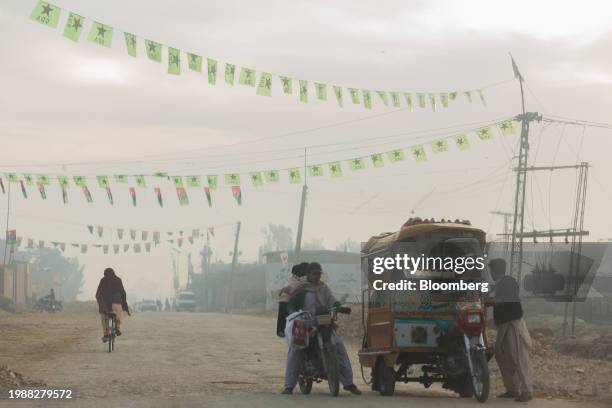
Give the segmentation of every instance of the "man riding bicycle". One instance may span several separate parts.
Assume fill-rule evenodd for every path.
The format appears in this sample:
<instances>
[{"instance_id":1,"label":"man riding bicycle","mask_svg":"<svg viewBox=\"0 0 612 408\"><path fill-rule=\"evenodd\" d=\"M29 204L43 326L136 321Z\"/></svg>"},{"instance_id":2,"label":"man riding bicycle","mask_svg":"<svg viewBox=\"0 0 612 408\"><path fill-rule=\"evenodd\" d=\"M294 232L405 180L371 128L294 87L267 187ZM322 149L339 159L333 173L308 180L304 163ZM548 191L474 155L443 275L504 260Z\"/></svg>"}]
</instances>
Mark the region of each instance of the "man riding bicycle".
<instances>
[{"instance_id":1,"label":"man riding bicycle","mask_svg":"<svg viewBox=\"0 0 612 408\"><path fill-rule=\"evenodd\" d=\"M107 313L114 313L116 317L116 336L121 335L120 326L123 321L123 311L125 311L130 315L125 292L121 279L117 276L112 268L106 268L104 271L104 276L100 281L96 294L96 299L98 303L101 319L103 331L102 341L107 342L110 335L110 329L107 322Z\"/></svg>"}]
</instances>

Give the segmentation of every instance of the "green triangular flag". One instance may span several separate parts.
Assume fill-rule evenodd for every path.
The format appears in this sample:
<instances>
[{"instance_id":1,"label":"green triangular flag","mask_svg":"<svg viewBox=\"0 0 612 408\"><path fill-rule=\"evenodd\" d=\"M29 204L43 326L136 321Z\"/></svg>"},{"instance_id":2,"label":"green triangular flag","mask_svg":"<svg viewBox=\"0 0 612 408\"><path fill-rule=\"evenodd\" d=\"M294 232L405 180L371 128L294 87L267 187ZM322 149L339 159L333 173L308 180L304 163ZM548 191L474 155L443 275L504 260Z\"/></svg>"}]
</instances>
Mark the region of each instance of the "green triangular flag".
<instances>
[{"instance_id":1,"label":"green triangular flag","mask_svg":"<svg viewBox=\"0 0 612 408\"><path fill-rule=\"evenodd\" d=\"M207 58L207 62L208 82L209 84L214 85L216 84L217 70L217 61L213 59L209 58Z\"/></svg>"},{"instance_id":2,"label":"green triangular flag","mask_svg":"<svg viewBox=\"0 0 612 408\"><path fill-rule=\"evenodd\" d=\"M391 162L395 162L402 161L406 158L405 157L403 149L397 149L387 152L387 155L390 161Z\"/></svg>"},{"instance_id":3,"label":"green triangular flag","mask_svg":"<svg viewBox=\"0 0 612 408\"><path fill-rule=\"evenodd\" d=\"M46 185L46 186L50 185L50 180L48 176L43 174L38 174L36 178L36 182L39 184Z\"/></svg>"},{"instance_id":4,"label":"green triangular flag","mask_svg":"<svg viewBox=\"0 0 612 408\"><path fill-rule=\"evenodd\" d=\"M364 105L365 108L370 109L372 108L371 94L369 90L362 90Z\"/></svg>"},{"instance_id":5,"label":"green triangular flag","mask_svg":"<svg viewBox=\"0 0 612 408\"><path fill-rule=\"evenodd\" d=\"M94 22L91 28L88 38L89 41L94 42L100 45L105 47L110 48L112 44L112 40L113 28L98 22Z\"/></svg>"},{"instance_id":6,"label":"green triangular flag","mask_svg":"<svg viewBox=\"0 0 612 408\"><path fill-rule=\"evenodd\" d=\"M288 77L283 76L279 76L282 85L283 91L286 94L292 94L292 79Z\"/></svg>"},{"instance_id":7,"label":"green triangular flag","mask_svg":"<svg viewBox=\"0 0 612 408\"><path fill-rule=\"evenodd\" d=\"M431 147L434 153L446 152L448 149L448 145L446 140L445 139L441 139L431 143Z\"/></svg>"},{"instance_id":8,"label":"green triangular flag","mask_svg":"<svg viewBox=\"0 0 612 408\"><path fill-rule=\"evenodd\" d=\"M305 103L309 102L308 101L308 81L304 80L299 80L300 96L300 102Z\"/></svg>"},{"instance_id":9,"label":"green triangular flag","mask_svg":"<svg viewBox=\"0 0 612 408\"><path fill-rule=\"evenodd\" d=\"M343 101L342 88L339 86L335 86L334 84L333 89L336 96L337 101L340 107L343 107Z\"/></svg>"},{"instance_id":10,"label":"green triangular flag","mask_svg":"<svg viewBox=\"0 0 612 408\"><path fill-rule=\"evenodd\" d=\"M33 186L34 184L34 179L32 175L30 174L24 174L24 179L27 185L29 186Z\"/></svg>"},{"instance_id":11,"label":"green triangular flag","mask_svg":"<svg viewBox=\"0 0 612 408\"><path fill-rule=\"evenodd\" d=\"M412 153L414 157L417 162L425 161L426 159L425 151L423 146L421 145L411 146Z\"/></svg>"},{"instance_id":12,"label":"green triangular flag","mask_svg":"<svg viewBox=\"0 0 612 408\"><path fill-rule=\"evenodd\" d=\"M136 185L141 188L146 188L146 184L145 177L142 175L136 175L135 177Z\"/></svg>"},{"instance_id":13,"label":"green triangular flag","mask_svg":"<svg viewBox=\"0 0 612 408\"><path fill-rule=\"evenodd\" d=\"M486 106L486 103L484 95L482 90L479 90L477 91L481 100L482 104Z\"/></svg>"},{"instance_id":14,"label":"green triangular flag","mask_svg":"<svg viewBox=\"0 0 612 408\"><path fill-rule=\"evenodd\" d=\"M314 82L317 99L326 101L327 99L327 88L326 84Z\"/></svg>"},{"instance_id":15,"label":"green triangular flag","mask_svg":"<svg viewBox=\"0 0 612 408\"><path fill-rule=\"evenodd\" d=\"M361 170L365 169L365 163L363 158L356 158L349 160L349 166L351 170Z\"/></svg>"},{"instance_id":16,"label":"green triangular flag","mask_svg":"<svg viewBox=\"0 0 612 408\"><path fill-rule=\"evenodd\" d=\"M183 181L181 176L172 176L171 178L175 188L184 188L184 186Z\"/></svg>"},{"instance_id":17,"label":"green triangular flag","mask_svg":"<svg viewBox=\"0 0 612 408\"><path fill-rule=\"evenodd\" d=\"M400 107L400 97L399 93L395 92L390 92L392 103L394 107Z\"/></svg>"},{"instance_id":18,"label":"green triangular flag","mask_svg":"<svg viewBox=\"0 0 612 408\"><path fill-rule=\"evenodd\" d=\"M358 104L360 103L359 90L355 88L348 88L349 93L353 104Z\"/></svg>"},{"instance_id":19,"label":"green triangular flag","mask_svg":"<svg viewBox=\"0 0 612 408\"><path fill-rule=\"evenodd\" d=\"M417 93L416 96L417 96L418 106L421 108L425 108L426 104L426 95L423 93Z\"/></svg>"},{"instance_id":20,"label":"green triangular flag","mask_svg":"<svg viewBox=\"0 0 612 408\"><path fill-rule=\"evenodd\" d=\"M313 166L309 166L308 170L309 176L314 177L322 176L323 174L323 167L320 165L311 165Z\"/></svg>"},{"instance_id":21,"label":"green triangular flag","mask_svg":"<svg viewBox=\"0 0 612 408\"><path fill-rule=\"evenodd\" d=\"M512 121L508 120L504 121L502 121L499 125L500 130L503 136L504 135L511 135L515 134L515 130Z\"/></svg>"},{"instance_id":22,"label":"green triangular flag","mask_svg":"<svg viewBox=\"0 0 612 408\"><path fill-rule=\"evenodd\" d=\"M126 175L115 175L114 178L116 183L128 183L128 176Z\"/></svg>"},{"instance_id":23,"label":"green triangular flag","mask_svg":"<svg viewBox=\"0 0 612 408\"><path fill-rule=\"evenodd\" d=\"M56 6L43 1L39 0L37 4L31 14L31 19L49 27L56 28L58 24L60 12L60 8Z\"/></svg>"},{"instance_id":24,"label":"green triangular flag","mask_svg":"<svg viewBox=\"0 0 612 408\"><path fill-rule=\"evenodd\" d=\"M194 176L186 176L186 183L188 187L193 188L199 188L201 185L201 177L199 176Z\"/></svg>"},{"instance_id":25,"label":"green triangular flag","mask_svg":"<svg viewBox=\"0 0 612 408\"><path fill-rule=\"evenodd\" d=\"M436 106L436 98L434 93L429 93L428 95L431 107L434 112L435 112L437 107Z\"/></svg>"},{"instance_id":26,"label":"green triangular flag","mask_svg":"<svg viewBox=\"0 0 612 408\"><path fill-rule=\"evenodd\" d=\"M333 163L329 163L329 167L331 176L334 177L338 177L342 176L342 170L340 162L331 162Z\"/></svg>"},{"instance_id":27,"label":"green triangular flag","mask_svg":"<svg viewBox=\"0 0 612 408\"><path fill-rule=\"evenodd\" d=\"M234 86L235 70L235 65L227 63L225 65L225 82L230 85Z\"/></svg>"},{"instance_id":28,"label":"green triangular flag","mask_svg":"<svg viewBox=\"0 0 612 408\"><path fill-rule=\"evenodd\" d=\"M413 112L412 94L410 93L405 93L403 94L410 112Z\"/></svg>"},{"instance_id":29,"label":"green triangular flag","mask_svg":"<svg viewBox=\"0 0 612 408\"><path fill-rule=\"evenodd\" d=\"M260 78L256 94L262 96L271 96L272 77L271 74L263 72L260 76Z\"/></svg>"},{"instance_id":30,"label":"green triangular flag","mask_svg":"<svg viewBox=\"0 0 612 408\"><path fill-rule=\"evenodd\" d=\"M377 154L372 154L371 157L373 165L375 168L379 168L384 167L384 162L383 155L379 153L375 153Z\"/></svg>"},{"instance_id":31,"label":"green triangular flag","mask_svg":"<svg viewBox=\"0 0 612 408\"><path fill-rule=\"evenodd\" d=\"M180 50L172 47L168 47L168 73L175 75L180 75L181 71L180 62Z\"/></svg>"},{"instance_id":32,"label":"green triangular flag","mask_svg":"<svg viewBox=\"0 0 612 408\"><path fill-rule=\"evenodd\" d=\"M62 187L66 188L69 187L69 180L67 176L63 176L61 175L57 177L58 179L58 184Z\"/></svg>"},{"instance_id":33,"label":"green triangular flag","mask_svg":"<svg viewBox=\"0 0 612 408\"><path fill-rule=\"evenodd\" d=\"M278 171L274 170L269 170L264 173L266 183L274 183L279 182L279 175Z\"/></svg>"},{"instance_id":34,"label":"green triangular flag","mask_svg":"<svg viewBox=\"0 0 612 408\"><path fill-rule=\"evenodd\" d=\"M109 181L107 176L96 176L97 181L100 188L108 188L109 186Z\"/></svg>"},{"instance_id":35,"label":"green triangular flag","mask_svg":"<svg viewBox=\"0 0 612 408\"><path fill-rule=\"evenodd\" d=\"M218 181L218 177L215 175L211 175L207 176L207 182L210 190L212 191L216 191L217 189Z\"/></svg>"},{"instance_id":36,"label":"green triangular flag","mask_svg":"<svg viewBox=\"0 0 612 408\"><path fill-rule=\"evenodd\" d=\"M447 108L448 106L449 97L448 93L440 93L440 95L439 95L441 103L444 108Z\"/></svg>"},{"instance_id":37,"label":"green triangular flag","mask_svg":"<svg viewBox=\"0 0 612 408\"><path fill-rule=\"evenodd\" d=\"M63 35L68 38L76 42L80 39L81 32L83 27L84 17L72 12L70 12L64 31Z\"/></svg>"},{"instance_id":38,"label":"green triangular flag","mask_svg":"<svg viewBox=\"0 0 612 408\"><path fill-rule=\"evenodd\" d=\"M253 172L251 173L250 174L250 178L252 182L254 187L258 187L262 185L263 185L263 181L262 176L260 172Z\"/></svg>"},{"instance_id":39,"label":"green triangular flag","mask_svg":"<svg viewBox=\"0 0 612 408\"><path fill-rule=\"evenodd\" d=\"M240 73L239 80L239 84L249 86L255 87L256 83L256 79L255 77L256 73L255 70L254 70L247 68L242 67Z\"/></svg>"},{"instance_id":40,"label":"green triangular flag","mask_svg":"<svg viewBox=\"0 0 612 408\"><path fill-rule=\"evenodd\" d=\"M76 186L80 186L81 187L86 186L87 182L86 177L84 176L74 176L73 179Z\"/></svg>"},{"instance_id":41,"label":"green triangular flag","mask_svg":"<svg viewBox=\"0 0 612 408\"><path fill-rule=\"evenodd\" d=\"M376 91L376 93L377 93L384 104L386 106L390 105L389 104L389 99L387 93L383 91Z\"/></svg>"},{"instance_id":42,"label":"green triangular flag","mask_svg":"<svg viewBox=\"0 0 612 408\"><path fill-rule=\"evenodd\" d=\"M467 91L465 92L464 93L464 94L466 97L469 103L473 103L471 102L473 101L471 91Z\"/></svg>"},{"instance_id":43,"label":"green triangular flag","mask_svg":"<svg viewBox=\"0 0 612 408\"><path fill-rule=\"evenodd\" d=\"M132 56L133 57L137 57L137 39L136 35L132 34L133 33L124 32L124 37L126 45L126 47L128 55Z\"/></svg>"},{"instance_id":44,"label":"green triangular flag","mask_svg":"<svg viewBox=\"0 0 612 408\"><path fill-rule=\"evenodd\" d=\"M149 59L157 62L161 62L162 46L161 44L151 40L145 40L147 55Z\"/></svg>"},{"instance_id":45,"label":"green triangular flag","mask_svg":"<svg viewBox=\"0 0 612 408\"><path fill-rule=\"evenodd\" d=\"M239 185L240 183L240 175L235 173L231 174L228 174L224 175L226 185Z\"/></svg>"},{"instance_id":46,"label":"green triangular flag","mask_svg":"<svg viewBox=\"0 0 612 408\"><path fill-rule=\"evenodd\" d=\"M492 134L491 133L491 129L488 127L484 128L483 128L476 130L476 133L481 140L487 140L491 139Z\"/></svg>"},{"instance_id":47,"label":"green triangular flag","mask_svg":"<svg viewBox=\"0 0 612 408\"><path fill-rule=\"evenodd\" d=\"M289 180L290 183L295 184L296 184L301 182L301 178L300 171L298 168L293 168L288 170Z\"/></svg>"},{"instance_id":48,"label":"green triangular flag","mask_svg":"<svg viewBox=\"0 0 612 408\"><path fill-rule=\"evenodd\" d=\"M196 72L201 72L202 70L202 56L195 54L191 53L187 53L188 63L189 69Z\"/></svg>"},{"instance_id":49,"label":"green triangular flag","mask_svg":"<svg viewBox=\"0 0 612 408\"><path fill-rule=\"evenodd\" d=\"M460 151L463 151L469 149L469 143L468 139L466 135L458 135L453 137L457 146Z\"/></svg>"}]
</instances>

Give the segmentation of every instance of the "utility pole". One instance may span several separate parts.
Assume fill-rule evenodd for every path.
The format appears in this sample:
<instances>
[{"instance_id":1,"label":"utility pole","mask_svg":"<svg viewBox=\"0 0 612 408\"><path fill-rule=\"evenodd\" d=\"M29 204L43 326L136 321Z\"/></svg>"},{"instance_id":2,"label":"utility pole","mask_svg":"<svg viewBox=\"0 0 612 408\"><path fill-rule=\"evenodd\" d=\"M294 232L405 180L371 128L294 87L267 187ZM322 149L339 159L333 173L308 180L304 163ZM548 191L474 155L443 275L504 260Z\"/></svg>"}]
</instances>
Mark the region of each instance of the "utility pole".
<instances>
[{"instance_id":1,"label":"utility pole","mask_svg":"<svg viewBox=\"0 0 612 408\"><path fill-rule=\"evenodd\" d=\"M302 190L300 210L298 225L294 255L294 264L298 264L300 262L301 250L301 245L303 230L303 226L307 193L308 188L307 185L307 148L304 148L304 184Z\"/></svg>"},{"instance_id":2,"label":"utility pole","mask_svg":"<svg viewBox=\"0 0 612 408\"><path fill-rule=\"evenodd\" d=\"M241 225L241 223L239 220L236 225L235 237L234 248L232 256L232 264L230 278L228 293L226 297L226 301L225 312L228 313L232 311L233 307L234 298L233 287L234 275L236 270L238 258L238 248Z\"/></svg>"},{"instance_id":3,"label":"utility pole","mask_svg":"<svg viewBox=\"0 0 612 408\"><path fill-rule=\"evenodd\" d=\"M508 237L509 235L509 231L510 219L513 215L513 213L505 212L496 210L489 212L492 214L496 215L503 216L504 224L503 233L506 238L506 241L504 247L504 254L507 255L509 247Z\"/></svg>"}]
</instances>

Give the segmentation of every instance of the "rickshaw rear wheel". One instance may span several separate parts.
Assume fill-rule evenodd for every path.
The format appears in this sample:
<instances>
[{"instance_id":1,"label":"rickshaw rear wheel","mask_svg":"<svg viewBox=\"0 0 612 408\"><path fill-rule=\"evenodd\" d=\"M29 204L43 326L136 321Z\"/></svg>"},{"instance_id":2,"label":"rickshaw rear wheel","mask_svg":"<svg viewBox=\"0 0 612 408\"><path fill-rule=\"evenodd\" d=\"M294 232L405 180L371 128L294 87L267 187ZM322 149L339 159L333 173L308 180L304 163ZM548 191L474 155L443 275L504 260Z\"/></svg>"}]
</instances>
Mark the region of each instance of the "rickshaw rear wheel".
<instances>
[{"instance_id":1,"label":"rickshaw rear wheel","mask_svg":"<svg viewBox=\"0 0 612 408\"><path fill-rule=\"evenodd\" d=\"M392 367L388 367L382 357L379 357L376 364L374 371L373 380L373 384L375 384L376 390L383 396L391 396L394 394L395 384L395 373Z\"/></svg>"}]
</instances>

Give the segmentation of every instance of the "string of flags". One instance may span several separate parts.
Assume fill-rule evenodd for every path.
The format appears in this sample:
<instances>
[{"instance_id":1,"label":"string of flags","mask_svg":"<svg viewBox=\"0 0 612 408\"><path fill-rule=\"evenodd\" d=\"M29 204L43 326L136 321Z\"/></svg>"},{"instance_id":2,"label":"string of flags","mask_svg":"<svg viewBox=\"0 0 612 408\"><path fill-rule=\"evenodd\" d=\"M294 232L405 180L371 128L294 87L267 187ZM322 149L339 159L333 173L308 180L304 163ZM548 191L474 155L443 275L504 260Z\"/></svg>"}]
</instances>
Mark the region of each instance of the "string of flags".
<instances>
[{"instance_id":1,"label":"string of flags","mask_svg":"<svg viewBox=\"0 0 612 408\"><path fill-rule=\"evenodd\" d=\"M204 237L204 231L208 237L215 237L215 226L209 226L203 231L201 228L194 228L189 231L182 230L161 232L157 231L143 230L123 228L113 228L102 226L87 225L87 229L92 236L96 234L101 238L105 235L105 231L107 232L106 236L109 236L108 232L115 230L116 235L119 240L129 237L132 241L139 239L143 241L148 241L150 237L153 242L157 243L161 242L163 236L181 238L186 238L191 243L196 239Z\"/></svg>"},{"instance_id":2,"label":"string of flags","mask_svg":"<svg viewBox=\"0 0 612 408\"><path fill-rule=\"evenodd\" d=\"M228 186L237 205L242 205L243 200L241 184L244 178L248 179L255 188L267 184L280 183L282 170L286 171L289 184L301 184L304 168L296 167L285 169L248 171L247 173L229 173L221 176L217 175L170 175L165 172L157 172L151 176L119 174L114 176L98 175L95 179L100 189L104 191L110 205L114 205L113 193L111 189L111 178L116 186L131 184L128 189L133 207L137 206L137 190L146 188L151 177L155 180L169 180L175 189L180 206L190 205L187 189L196 189L203 192L209 207L213 206L213 192L220 188L220 179ZM343 176L346 166L352 171L360 171L367 168L366 163L370 162L373 169L385 167L385 162L394 163L404 161L410 156L418 163L424 162L428 159L427 144L434 155L450 151L450 146L454 144L459 152L464 152L470 149L470 141L467 132L460 134L441 138L425 143L413 145L406 149L399 148L354 158L310 165L306 169L308 177L322 177L327 172L331 178L338 178ZM28 186L36 186L42 199L47 200L46 187L51 185L52 176L46 174L14 173L3 173L9 183L19 183L24 200L29 197ZM69 204L69 196L68 192L72 185L82 190L86 202L93 203L93 197L89 188L87 176L53 175L61 189L63 204ZM493 139L494 129L504 136L517 134L512 120L509 119L494 123L488 126L471 130L481 142ZM156 186L154 192L159 206L164 207L164 199L161 188ZM0 191L6 192L3 179L0 175Z\"/></svg>"},{"instance_id":3,"label":"string of flags","mask_svg":"<svg viewBox=\"0 0 612 408\"><path fill-rule=\"evenodd\" d=\"M310 91L314 88L314 97L320 101L328 101L328 95L332 93L340 109L347 103L362 105L367 109L372 109L373 99L377 96L378 103L386 107L398 108L405 105L411 112L415 107L426 109L428 105L434 112L440 108L447 108L462 95L470 104L476 95L484 106L486 103L483 88L474 90L439 92L417 92L373 90L329 84L303 79L297 80L285 75L273 75L283 94L293 94L296 87L300 102L307 103L312 99ZM164 47L166 48L168 74L181 75L186 60L188 70L200 73L205 69L209 85L216 85L222 81L229 86L239 85L254 89L257 95L271 97L274 80L271 72L260 72L257 80L257 70L245 67L239 67L235 64L189 52L183 53L180 49L170 46L166 46L159 42L142 38L133 33L123 32L123 40L126 52L130 57L137 58L143 44L148 60L161 63ZM31 14L31 19L54 29L58 27L61 13L61 8L43 0L39 0ZM115 28L95 20L91 24L87 37L88 41L107 48L112 48ZM86 18L70 10L64 27L63 36L75 42L79 41L83 32Z\"/></svg>"}]
</instances>

